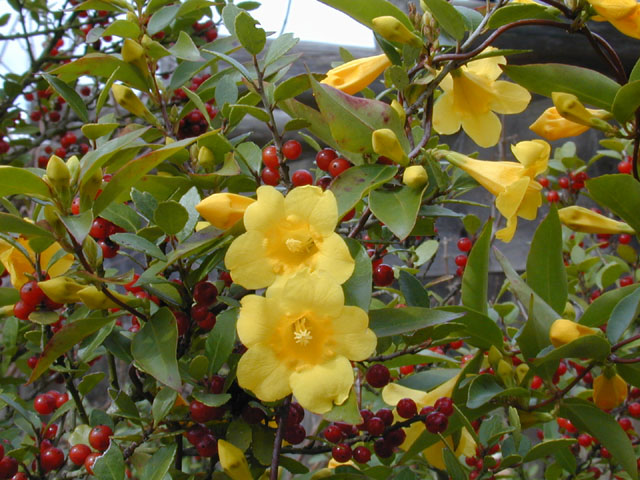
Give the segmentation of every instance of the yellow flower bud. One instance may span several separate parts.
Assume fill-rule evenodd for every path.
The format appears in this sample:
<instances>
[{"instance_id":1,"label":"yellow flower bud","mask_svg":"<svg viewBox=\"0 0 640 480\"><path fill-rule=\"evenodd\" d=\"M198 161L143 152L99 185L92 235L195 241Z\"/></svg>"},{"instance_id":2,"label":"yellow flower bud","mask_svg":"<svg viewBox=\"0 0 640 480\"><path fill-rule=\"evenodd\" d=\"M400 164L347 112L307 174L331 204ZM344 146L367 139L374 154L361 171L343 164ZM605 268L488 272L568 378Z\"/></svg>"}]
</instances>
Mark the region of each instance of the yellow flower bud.
<instances>
[{"instance_id":1,"label":"yellow flower bud","mask_svg":"<svg viewBox=\"0 0 640 480\"><path fill-rule=\"evenodd\" d=\"M593 127L602 129L609 126L601 120L609 116L607 112L590 110L585 107L575 95L562 92L552 92L552 100L559 115L572 122L589 127Z\"/></svg>"},{"instance_id":2,"label":"yellow flower bud","mask_svg":"<svg viewBox=\"0 0 640 480\"><path fill-rule=\"evenodd\" d=\"M380 75L391 63L385 54L357 59L343 64L328 71L326 78L320 82L333 87L346 93L352 95L364 89Z\"/></svg>"},{"instance_id":3,"label":"yellow flower bud","mask_svg":"<svg viewBox=\"0 0 640 480\"><path fill-rule=\"evenodd\" d=\"M560 115L556 107L550 107L539 116L534 123L529 126L529 129L541 136L547 140L552 141L573 136L577 136L587 131L590 127L569 120ZM610 114L603 110L587 109L587 112L596 118L601 119L609 118Z\"/></svg>"},{"instance_id":4,"label":"yellow flower bud","mask_svg":"<svg viewBox=\"0 0 640 480\"><path fill-rule=\"evenodd\" d=\"M148 73L149 68L148 67L145 56L145 49L135 40L128 38L124 40L121 52L123 60L128 63L135 65L142 73Z\"/></svg>"},{"instance_id":5,"label":"yellow flower bud","mask_svg":"<svg viewBox=\"0 0 640 480\"><path fill-rule=\"evenodd\" d=\"M158 121L137 96L129 87L119 84L113 84L111 88L116 101L120 106L136 116L144 119L154 125L158 125Z\"/></svg>"},{"instance_id":6,"label":"yellow flower bud","mask_svg":"<svg viewBox=\"0 0 640 480\"><path fill-rule=\"evenodd\" d=\"M405 110L404 109L400 103L395 98L391 103L390 105L398 115L400 119L402 124L404 125L406 118Z\"/></svg>"},{"instance_id":7,"label":"yellow flower bud","mask_svg":"<svg viewBox=\"0 0 640 480\"><path fill-rule=\"evenodd\" d=\"M245 196L229 193L218 193L209 196L202 200L195 208L200 214L204 218L215 227L221 230L225 230L230 228L238 221L242 219L245 211L248 206L255 202L255 200Z\"/></svg>"},{"instance_id":8,"label":"yellow flower bud","mask_svg":"<svg viewBox=\"0 0 640 480\"><path fill-rule=\"evenodd\" d=\"M530 369L528 365L524 363L517 365L515 371L517 383L520 385L521 384L528 373Z\"/></svg>"},{"instance_id":9,"label":"yellow flower bud","mask_svg":"<svg viewBox=\"0 0 640 480\"><path fill-rule=\"evenodd\" d=\"M403 174L403 183L408 186L412 188L420 188L427 184L429 180L427 173L425 169L422 165L414 165L406 168Z\"/></svg>"},{"instance_id":10,"label":"yellow flower bud","mask_svg":"<svg viewBox=\"0 0 640 480\"><path fill-rule=\"evenodd\" d=\"M413 33L401 22L396 18L392 16L380 16L372 19L373 30L387 40L400 43L412 45L417 48L421 47L423 43L419 36Z\"/></svg>"},{"instance_id":11,"label":"yellow flower bud","mask_svg":"<svg viewBox=\"0 0 640 480\"><path fill-rule=\"evenodd\" d=\"M379 155L383 155L392 160L392 161L401 165L408 165L408 158L395 134L392 130L384 128L382 129L375 130L372 135L372 144L374 152Z\"/></svg>"},{"instance_id":12,"label":"yellow flower bud","mask_svg":"<svg viewBox=\"0 0 640 480\"><path fill-rule=\"evenodd\" d=\"M63 304L79 302L81 298L77 295L79 291L86 287L86 285L79 284L68 277L61 276L49 280L38 282L38 286L42 289L46 296L55 302Z\"/></svg>"},{"instance_id":13,"label":"yellow flower bud","mask_svg":"<svg viewBox=\"0 0 640 480\"><path fill-rule=\"evenodd\" d=\"M597 334L598 330L582 325L567 319L557 319L552 325L550 329L550 340L553 346L557 348L584 336Z\"/></svg>"},{"instance_id":14,"label":"yellow flower bud","mask_svg":"<svg viewBox=\"0 0 640 480\"><path fill-rule=\"evenodd\" d=\"M640 39L640 4L635 0L587 0L594 8L599 15L597 20L605 20L611 23L617 29L624 34L631 37Z\"/></svg>"},{"instance_id":15,"label":"yellow flower bud","mask_svg":"<svg viewBox=\"0 0 640 480\"><path fill-rule=\"evenodd\" d=\"M203 146L198 150L197 159L199 165L206 169L212 169L215 163L215 158L213 152L208 148Z\"/></svg>"},{"instance_id":16,"label":"yellow flower bud","mask_svg":"<svg viewBox=\"0 0 640 480\"><path fill-rule=\"evenodd\" d=\"M78 290L77 294L81 302L85 304L89 308L95 310L114 308L119 308L120 306L108 297L103 291L92 285L90 285ZM126 303L130 299L125 296L113 291L109 291L113 296Z\"/></svg>"},{"instance_id":17,"label":"yellow flower bud","mask_svg":"<svg viewBox=\"0 0 640 480\"><path fill-rule=\"evenodd\" d=\"M623 403L627 396L627 383L617 374L607 377L606 372L593 379L593 400L596 406L604 410L609 410L614 408Z\"/></svg>"},{"instance_id":18,"label":"yellow flower bud","mask_svg":"<svg viewBox=\"0 0 640 480\"><path fill-rule=\"evenodd\" d=\"M561 208L558 212L561 222L570 229L579 232L601 234L618 234L623 233L632 234L636 233L629 225L623 222L614 220L584 207L574 206Z\"/></svg>"},{"instance_id":19,"label":"yellow flower bud","mask_svg":"<svg viewBox=\"0 0 640 480\"><path fill-rule=\"evenodd\" d=\"M60 189L69 187L71 176L69 169L63 160L56 155L52 155L47 163L46 174L50 184L56 189Z\"/></svg>"},{"instance_id":20,"label":"yellow flower bud","mask_svg":"<svg viewBox=\"0 0 640 480\"><path fill-rule=\"evenodd\" d=\"M497 366L497 371L496 371L498 378L500 378L506 387L510 387L514 386L514 374L512 366L510 363L503 359L499 359Z\"/></svg>"},{"instance_id":21,"label":"yellow flower bud","mask_svg":"<svg viewBox=\"0 0 640 480\"><path fill-rule=\"evenodd\" d=\"M218 442L218 450L220 463L225 473L234 480L252 480L253 478L249 470L248 463L243 452L238 448L232 444L224 440L220 439Z\"/></svg>"},{"instance_id":22,"label":"yellow flower bud","mask_svg":"<svg viewBox=\"0 0 640 480\"><path fill-rule=\"evenodd\" d=\"M78 176L80 172L80 163L78 158L76 155L72 155L66 162L68 168L71 176L70 181L71 184L75 184L77 182Z\"/></svg>"}]
</instances>

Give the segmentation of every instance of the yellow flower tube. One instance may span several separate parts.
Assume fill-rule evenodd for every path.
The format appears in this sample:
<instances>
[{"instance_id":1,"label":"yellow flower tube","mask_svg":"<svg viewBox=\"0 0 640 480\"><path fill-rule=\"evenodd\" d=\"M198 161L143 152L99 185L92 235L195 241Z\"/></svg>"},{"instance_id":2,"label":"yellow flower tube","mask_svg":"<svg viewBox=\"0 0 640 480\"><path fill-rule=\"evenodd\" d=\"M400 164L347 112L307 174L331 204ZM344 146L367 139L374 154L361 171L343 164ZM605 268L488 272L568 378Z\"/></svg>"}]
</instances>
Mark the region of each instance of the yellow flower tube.
<instances>
[{"instance_id":1,"label":"yellow flower tube","mask_svg":"<svg viewBox=\"0 0 640 480\"><path fill-rule=\"evenodd\" d=\"M589 130L588 126L582 125L571 121L561 116L555 107L549 107L528 128L547 140L552 141L560 139L579 135ZM596 110L588 110L594 115Z\"/></svg>"},{"instance_id":2,"label":"yellow flower tube","mask_svg":"<svg viewBox=\"0 0 640 480\"><path fill-rule=\"evenodd\" d=\"M256 200L245 196L229 193L217 193L209 196L204 199L195 207L202 217L215 227L221 230L227 230L237 222L243 218L246 208Z\"/></svg>"},{"instance_id":3,"label":"yellow flower tube","mask_svg":"<svg viewBox=\"0 0 640 480\"><path fill-rule=\"evenodd\" d=\"M594 379L593 384L593 400L596 406L604 410L609 410L618 406L624 402L627 397L627 391L628 387L626 382L617 374L608 377L606 371Z\"/></svg>"},{"instance_id":4,"label":"yellow flower tube","mask_svg":"<svg viewBox=\"0 0 640 480\"><path fill-rule=\"evenodd\" d=\"M326 78L320 82L326 84L351 95L357 93L365 88L375 80L391 63L385 54L375 56L362 58L353 60L345 63L328 71Z\"/></svg>"},{"instance_id":5,"label":"yellow flower tube","mask_svg":"<svg viewBox=\"0 0 640 480\"><path fill-rule=\"evenodd\" d=\"M243 452L236 446L224 440L220 439L217 444L220 463L225 473L233 480L252 480L253 478L250 472L247 460Z\"/></svg>"},{"instance_id":6,"label":"yellow flower tube","mask_svg":"<svg viewBox=\"0 0 640 480\"><path fill-rule=\"evenodd\" d=\"M597 334L599 330L582 325L567 319L557 319L551 326L549 335L552 345L557 348L584 336Z\"/></svg>"},{"instance_id":7,"label":"yellow flower tube","mask_svg":"<svg viewBox=\"0 0 640 480\"><path fill-rule=\"evenodd\" d=\"M584 207L576 206L564 207L558 211L559 217L561 222L570 229L578 232L600 234L618 234L623 233L632 234L636 233L629 225L623 222L614 220Z\"/></svg>"},{"instance_id":8,"label":"yellow flower tube","mask_svg":"<svg viewBox=\"0 0 640 480\"><path fill-rule=\"evenodd\" d=\"M635 38L640 39L640 4L634 0L586 0L591 4L602 19L607 21L625 35Z\"/></svg>"}]
</instances>

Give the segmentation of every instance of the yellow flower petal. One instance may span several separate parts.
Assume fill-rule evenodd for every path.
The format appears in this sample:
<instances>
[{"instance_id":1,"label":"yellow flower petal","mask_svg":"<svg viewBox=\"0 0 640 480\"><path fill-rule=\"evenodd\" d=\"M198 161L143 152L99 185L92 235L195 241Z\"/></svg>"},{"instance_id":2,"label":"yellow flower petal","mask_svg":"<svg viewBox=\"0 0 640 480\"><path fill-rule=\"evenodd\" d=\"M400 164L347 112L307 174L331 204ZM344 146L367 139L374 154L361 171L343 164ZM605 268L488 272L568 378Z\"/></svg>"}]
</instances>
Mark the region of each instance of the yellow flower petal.
<instances>
[{"instance_id":1,"label":"yellow flower petal","mask_svg":"<svg viewBox=\"0 0 640 480\"><path fill-rule=\"evenodd\" d=\"M334 403L340 405L347 399L354 380L351 364L345 357L336 357L329 361L294 373L290 376L290 384L294 395L300 404L310 411L320 414L326 413L332 408Z\"/></svg>"},{"instance_id":2,"label":"yellow flower petal","mask_svg":"<svg viewBox=\"0 0 640 480\"><path fill-rule=\"evenodd\" d=\"M562 223L569 228L575 231L587 233L604 234L618 234L623 233L632 234L636 233L629 225L623 222L617 221L583 207L577 206L564 207L558 211L559 216Z\"/></svg>"},{"instance_id":3,"label":"yellow flower petal","mask_svg":"<svg viewBox=\"0 0 640 480\"><path fill-rule=\"evenodd\" d=\"M528 186L531 181L529 177L523 177L507 186L504 191L496 197L496 206L502 215L508 218L515 216L526 193Z\"/></svg>"},{"instance_id":4,"label":"yellow flower petal","mask_svg":"<svg viewBox=\"0 0 640 480\"><path fill-rule=\"evenodd\" d=\"M247 295L241 299L241 307L237 322L237 332L240 340L246 347L251 347L259 343L262 339L271 334L278 318L279 310L276 311L278 305L270 305L266 298L256 295Z\"/></svg>"},{"instance_id":5,"label":"yellow flower petal","mask_svg":"<svg viewBox=\"0 0 640 480\"><path fill-rule=\"evenodd\" d=\"M333 234L338 222L338 216L337 201L333 193L329 190L324 191L320 188L315 186L303 186L292 190L285 199L284 204L286 216L293 216L300 220L308 223L313 234L325 237Z\"/></svg>"},{"instance_id":6,"label":"yellow flower petal","mask_svg":"<svg viewBox=\"0 0 640 480\"><path fill-rule=\"evenodd\" d=\"M482 76L490 80L495 80L502 74L502 70L499 65L506 65L507 61L505 56L492 56L469 62L466 66L468 71L480 76ZM494 47L488 47L482 53L487 53L496 50Z\"/></svg>"},{"instance_id":7,"label":"yellow flower petal","mask_svg":"<svg viewBox=\"0 0 640 480\"><path fill-rule=\"evenodd\" d=\"M500 120L493 112L487 111L486 113L474 115L468 115L462 118L462 128L473 141L481 147L488 148L497 144L500 138L502 127Z\"/></svg>"},{"instance_id":8,"label":"yellow flower petal","mask_svg":"<svg viewBox=\"0 0 640 480\"><path fill-rule=\"evenodd\" d=\"M29 255L29 259L18 249L6 242L1 241L0 257L0 261L10 276L12 285L19 290L29 279L26 274L35 275L35 269L34 267L36 256L31 248L27 239L20 237L17 241ZM40 253L40 266L41 270L46 271L52 277L60 276L70 268L74 261L74 256L68 253L57 259L52 265L49 265L54 256L61 250L61 246L55 242Z\"/></svg>"},{"instance_id":9,"label":"yellow flower petal","mask_svg":"<svg viewBox=\"0 0 640 480\"><path fill-rule=\"evenodd\" d=\"M256 201L255 200L245 196L229 193L216 193L205 198L195 207L202 217L206 219L211 224L218 229L225 230L231 227L242 218L247 207Z\"/></svg>"},{"instance_id":10,"label":"yellow flower petal","mask_svg":"<svg viewBox=\"0 0 640 480\"><path fill-rule=\"evenodd\" d=\"M348 94L352 95L364 89L378 77L391 63L385 54L375 56L362 58L353 60L330 70L327 73L327 77L320 82L338 89Z\"/></svg>"},{"instance_id":11,"label":"yellow flower petal","mask_svg":"<svg viewBox=\"0 0 640 480\"><path fill-rule=\"evenodd\" d=\"M318 247L318 252L315 259L315 270L325 273L332 277L337 283L341 284L347 281L353 273L355 267L355 263L344 240L340 235L333 233L322 242Z\"/></svg>"},{"instance_id":12,"label":"yellow flower petal","mask_svg":"<svg viewBox=\"0 0 640 480\"><path fill-rule=\"evenodd\" d=\"M344 294L342 288L327 275L311 275L306 271L302 271L291 277L288 281L277 284L267 290L267 297L276 299L284 312L293 312L299 309L301 304L308 309L315 312L324 317L336 317L342 314L344 306ZM367 328L368 322L363 328Z\"/></svg>"},{"instance_id":13,"label":"yellow flower petal","mask_svg":"<svg viewBox=\"0 0 640 480\"><path fill-rule=\"evenodd\" d=\"M362 309L352 306L344 306L341 313L332 320L333 331L336 339L335 344L336 353L352 360L357 361L361 361L369 357L375 350L377 343L377 338L373 331L368 328L369 321L368 316Z\"/></svg>"},{"instance_id":14,"label":"yellow flower petal","mask_svg":"<svg viewBox=\"0 0 640 480\"><path fill-rule=\"evenodd\" d=\"M604 373L594 378L593 384L593 401L598 407L604 410L610 410L622 404L627 397L628 384L617 374L609 377Z\"/></svg>"},{"instance_id":15,"label":"yellow flower petal","mask_svg":"<svg viewBox=\"0 0 640 480\"><path fill-rule=\"evenodd\" d=\"M292 373L283 362L278 359L272 349L265 345L258 343L247 350L240 359L237 370L237 377L240 386L251 391L260 399L267 402L279 400L291 393L291 388L289 382L289 378Z\"/></svg>"},{"instance_id":16,"label":"yellow flower petal","mask_svg":"<svg viewBox=\"0 0 640 480\"><path fill-rule=\"evenodd\" d=\"M555 107L550 107L543 112L529 128L533 131L547 140L552 141L560 139L579 135L587 131L589 127L572 122L566 119L560 115Z\"/></svg>"},{"instance_id":17,"label":"yellow flower petal","mask_svg":"<svg viewBox=\"0 0 640 480\"><path fill-rule=\"evenodd\" d=\"M528 105L531 99L531 94L523 87L514 83L503 81L495 81L494 86L495 96L491 99L490 108L495 112L501 114L515 114L523 112Z\"/></svg>"},{"instance_id":18,"label":"yellow flower petal","mask_svg":"<svg viewBox=\"0 0 640 480\"><path fill-rule=\"evenodd\" d=\"M632 14L637 5L637 0L588 0L589 2L599 14L608 19L620 19Z\"/></svg>"},{"instance_id":19,"label":"yellow flower petal","mask_svg":"<svg viewBox=\"0 0 640 480\"><path fill-rule=\"evenodd\" d=\"M255 230L265 232L272 228L275 223L280 222L284 214L284 197L279 191L270 186L261 186L256 191L258 200L247 208L244 215L244 223L247 231Z\"/></svg>"},{"instance_id":20,"label":"yellow flower petal","mask_svg":"<svg viewBox=\"0 0 640 480\"><path fill-rule=\"evenodd\" d=\"M433 118L433 126L436 131L441 134L448 135L454 134L460 130L462 120L460 115L454 110L454 94L450 91L445 91L438 99L434 105Z\"/></svg>"},{"instance_id":21,"label":"yellow flower petal","mask_svg":"<svg viewBox=\"0 0 640 480\"><path fill-rule=\"evenodd\" d=\"M597 330L577 323L567 319L557 319L551 326L549 333L550 342L551 342L553 346L557 348L573 341L581 337L588 335L593 335L597 334Z\"/></svg>"},{"instance_id":22,"label":"yellow flower petal","mask_svg":"<svg viewBox=\"0 0 640 480\"><path fill-rule=\"evenodd\" d=\"M225 264L230 271L235 282L243 286L248 289L258 289L270 284L276 279L276 275L273 269L272 263L266 256L266 250L264 247L264 237L259 231L248 231L235 239L229 247L225 256Z\"/></svg>"},{"instance_id":23,"label":"yellow flower petal","mask_svg":"<svg viewBox=\"0 0 640 480\"><path fill-rule=\"evenodd\" d=\"M540 174L546 170L549 156L551 151L551 147L547 142L540 140L534 140L530 141L523 141L511 146L511 151L516 158L526 169L524 173L530 177L534 177Z\"/></svg>"}]
</instances>

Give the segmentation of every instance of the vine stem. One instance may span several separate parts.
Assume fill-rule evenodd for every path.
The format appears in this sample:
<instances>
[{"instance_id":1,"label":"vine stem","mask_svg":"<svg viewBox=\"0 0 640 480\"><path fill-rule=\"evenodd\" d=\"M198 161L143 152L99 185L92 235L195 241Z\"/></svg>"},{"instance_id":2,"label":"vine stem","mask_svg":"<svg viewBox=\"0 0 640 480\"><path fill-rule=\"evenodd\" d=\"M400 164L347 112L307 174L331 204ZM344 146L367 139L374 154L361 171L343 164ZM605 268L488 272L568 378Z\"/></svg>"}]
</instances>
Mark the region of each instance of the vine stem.
<instances>
[{"instance_id":1,"label":"vine stem","mask_svg":"<svg viewBox=\"0 0 640 480\"><path fill-rule=\"evenodd\" d=\"M365 360L368 362L374 362L384 361L399 357L404 355L416 353L427 348L432 344L432 340L428 340L412 347L407 348L403 350L395 352L391 354L374 356Z\"/></svg>"},{"instance_id":2,"label":"vine stem","mask_svg":"<svg viewBox=\"0 0 640 480\"><path fill-rule=\"evenodd\" d=\"M274 441L270 471L270 480L278 480L278 472L279 458L282 446L283 437L289 411L289 407L291 400L291 394L285 398L285 399L281 407L280 406L279 422L276 434Z\"/></svg>"},{"instance_id":3,"label":"vine stem","mask_svg":"<svg viewBox=\"0 0 640 480\"><path fill-rule=\"evenodd\" d=\"M372 213L369 207L366 207L358 222L351 232L348 234L348 238L355 238L358 234L364 227Z\"/></svg>"},{"instance_id":4,"label":"vine stem","mask_svg":"<svg viewBox=\"0 0 640 480\"><path fill-rule=\"evenodd\" d=\"M80 398L79 393L76 388L72 378L67 375L64 376L67 388L71 394L78 409L78 411L83 422L88 425L90 424L89 418L85 409L82 403L82 399Z\"/></svg>"},{"instance_id":5,"label":"vine stem","mask_svg":"<svg viewBox=\"0 0 640 480\"><path fill-rule=\"evenodd\" d=\"M595 367L595 362L592 362L581 372L565 387L561 390L555 392L553 396L543 401L532 406L528 410L530 411L538 409L548 405L558 400L568 393L581 379Z\"/></svg>"}]
</instances>

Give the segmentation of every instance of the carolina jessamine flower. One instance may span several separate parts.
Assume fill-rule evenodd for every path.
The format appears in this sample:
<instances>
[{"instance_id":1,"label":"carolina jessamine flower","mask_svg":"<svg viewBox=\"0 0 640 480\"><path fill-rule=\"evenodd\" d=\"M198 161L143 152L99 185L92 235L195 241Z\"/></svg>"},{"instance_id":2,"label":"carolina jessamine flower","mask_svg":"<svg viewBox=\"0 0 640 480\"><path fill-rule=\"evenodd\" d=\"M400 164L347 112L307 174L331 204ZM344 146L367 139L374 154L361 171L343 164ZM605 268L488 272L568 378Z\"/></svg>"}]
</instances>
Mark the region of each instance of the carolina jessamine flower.
<instances>
[{"instance_id":1,"label":"carolina jessamine flower","mask_svg":"<svg viewBox=\"0 0 640 480\"><path fill-rule=\"evenodd\" d=\"M626 382L617 374L612 374L608 377L606 372L600 375L593 380L593 401L598 407L604 410L609 410L614 408L623 403L627 397L627 391L628 387Z\"/></svg>"},{"instance_id":2,"label":"carolina jessamine flower","mask_svg":"<svg viewBox=\"0 0 640 480\"><path fill-rule=\"evenodd\" d=\"M433 406L440 397L451 397L454 388L459 378L459 374L427 393L392 383L383 388L382 397L385 402L390 405L396 405L402 398L412 398L416 403L418 411L425 406ZM463 427L458 445L454 449L452 436L445 437L446 442L454 451L456 457L461 455L474 456L476 445L474 439L467 430ZM443 458L444 443L440 441L423 450L423 455L431 465L444 471L445 465ZM424 422L415 422L405 429L406 437L404 443L399 447L406 451L425 430Z\"/></svg>"},{"instance_id":3,"label":"carolina jessamine flower","mask_svg":"<svg viewBox=\"0 0 640 480\"><path fill-rule=\"evenodd\" d=\"M237 328L239 338L248 349L239 361L237 373L239 385L251 391L262 401L275 401L292 393L303 407L313 412L321 414L330 410L334 404L341 404L346 400L355 379L350 361L364 360L376 349L376 336L368 327L368 317L365 311L355 306L345 306L342 288L330 278L323 274L309 272L305 270L268 288L264 297L253 295L246 296L242 299Z\"/></svg>"},{"instance_id":4,"label":"carolina jessamine flower","mask_svg":"<svg viewBox=\"0 0 640 480\"><path fill-rule=\"evenodd\" d=\"M543 112L528 128L547 140L552 141L560 139L579 135L589 130L588 126L578 124L567 119L561 116L555 107L550 107ZM595 114L598 111L589 109L590 112Z\"/></svg>"},{"instance_id":5,"label":"carolina jessamine flower","mask_svg":"<svg viewBox=\"0 0 640 480\"><path fill-rule=\"evenodd\" d=\"M343 64L328 71L325 78L321 82L351 95L357 93L365 88L375 80L391 63L385 54L374 56L366 57L350 61Z\"/></svg>"},{"instance_id":6,"label":"carolina jessamine flower","mask_svg":"<svg viewBox=\"0 0 640 480\"><path fill-rule=\"evenodd\" d=\"M617 221L586 208L578 206L570 206L558 210L560 221L566 226L572 230L579 232L599 234L618 234L622 233L635 234L635 231L627 224L621 221Z\"/></svg>"},{"instance_id":7,"label":"carolina jessamine flower","mask_svg":"<svg viewBox=\"0 0 640 480\"><path fill-rule=\"evenodd\" d=\"M232 480L253 480L247 460L243 451L234 445L224 440L221 439L217 441L220 464L225 472Z\"/></svg>"},{"instance_id":8,"label":"carolina jessamine flower","mask_svg":"<svg viewBox=\"0 0 640 480\"><path fill-rule=\"evenodd\" d=\"M531 98L530 93L522 86L509 82L496 80L502 73L499 64L506 64L505 56L495 56L470 62L466 65L446 76L440 85L445 92L435 102L433 114L433 127L439 134L453 134L459 131L460 127L481 147L490 147L498 143L502 129L501 122L496 114L514 114L522 112L527 106ZM484 51L495 50L490 48Z\"/></svg>"},{"instance_id":9,"label":"carolina jessamine flower","mask_svg":"<svg viewBox=\"0 0 640 480\"><path fill-rule=\"evenodd\" d=\"M262 186L257 189L257 201L248 206L244 214L245 233L238 237L230 246L225 257L225 263L235 282L248 289L256 289L269 286L279 277L290 276L302 268L328 273L339 285L343 283L353 274L354 262L343 239L334 232L338 219L337 203L333 193L314 186L295 187L285 198L278 190L270 186Z\"/></svg>"},{"instance_id":10,"label":"carolina jessamine flower","mask_svg":"<svg viewBox=\"0 0 640 480\"><path fill-rule=\"evenodd\" d=\"M0 240L0 261L8 272L10 276L13 287L19 289L22 285L30 280L26 274L35 275L36 269L35 270L36 255L25 238L21 238L17 239L17 243L24 249L29 256L28 258L17 248L5 241ZM68 253L60 257L57 256L62 247L56 242L54 243L41 252L39 262L41 270L47 272L50 277L56 277L63 274L70 268L74 261L74 256ZM57 258L53 264L49 265L55 255Z\"/></svg>"},{"instance_id":11,"label":"carolina jessamine flower","mask_svg":"<svg viewBox=\"0 0 640 480\"><path fill-rule=\"evenodd\" d=\"M247 207L256 201L255 200L245 196L229 193L217 193L209 196L204 199L195 207L202 217L215 227L221 230L225 230L231 227L242 218Z\"/></svg>"},{"instance_id":12,"label":"carolina jessamine flower","mask_svg":"<svg viewBox=\"0 0 640 480\"><path fill-rule=\"evenodd\" d=\"M557 319L551 326L549 335L551 343L556 348L572 342L577 339L584 336L597 334L598 330L582 325L567 319Z\"/></svg>"},{"instance_id":13,"label":"carolina jessamine flower","mask_svg":"<svg viewBox=\"0 0 640 480\"><path fill-rule=\"evenodd\" d=\"M536 218L538 207L542 204L541 191L542 187L534 178L546 170L551 146L547 142L540 140L533 140L520 142L511 146L511 151L520 163L505 161L486 161L473 159L456 152L440 152L436 154L445 158L451 163L465 171L492 194L496 196L496 206L500 212L507 220L507 226L496 233L496 237L505 242L511 241L516 229L518 216L531 221Z\"/></svg>"},{"instance_id":14,"label":"carolina jessamine flower","mask_svg":"<svg viewBox=\"0 0 640 480\"><path fill-rule=\"evenodd\" d=\"M607 21L625 35L635 38L640 39L640 4L634 0L587 0L594 8L599 15L595 20Z\"/></svg>"}]
</instances>

